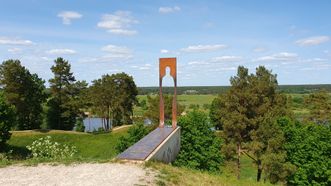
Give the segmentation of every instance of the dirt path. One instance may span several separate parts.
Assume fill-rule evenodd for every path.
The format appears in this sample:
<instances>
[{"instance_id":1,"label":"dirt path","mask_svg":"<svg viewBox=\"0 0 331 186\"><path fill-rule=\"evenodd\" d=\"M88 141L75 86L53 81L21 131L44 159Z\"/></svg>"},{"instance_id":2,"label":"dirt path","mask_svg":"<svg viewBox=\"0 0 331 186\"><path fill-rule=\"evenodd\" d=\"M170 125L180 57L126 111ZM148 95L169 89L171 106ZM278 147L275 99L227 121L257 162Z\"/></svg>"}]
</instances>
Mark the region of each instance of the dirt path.
<instances>
[{"instance_id":1,"label":"dirt path","mask_svg":"<svg viewBox=\"0 0 331 186\"><path fill-rule=\"evenodd\" d=\"M0 186L15 185L77 185L81 186L90 185L119 185L123 186L128 185L154 185L156 172L150 169L143 168L143 165L131 164L107 163L99 164L83 163L85 164L65 165L59 165L55 166L49 165L39 165L35 167L13 165L4 168L0 168Z\"/></svg>"}]
</instances>

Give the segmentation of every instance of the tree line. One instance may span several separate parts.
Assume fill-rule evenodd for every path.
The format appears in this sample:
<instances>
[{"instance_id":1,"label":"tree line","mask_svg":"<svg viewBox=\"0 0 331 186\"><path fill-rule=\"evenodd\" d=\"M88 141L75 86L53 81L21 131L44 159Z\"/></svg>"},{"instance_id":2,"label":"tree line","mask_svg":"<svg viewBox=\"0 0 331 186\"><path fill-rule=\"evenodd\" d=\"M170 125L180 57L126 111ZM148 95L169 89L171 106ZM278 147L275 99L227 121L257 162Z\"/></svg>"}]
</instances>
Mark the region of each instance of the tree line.
<instances>
[{"instance_id":1,"label":"tree line","mask_svg":"<svg viewBox=\"0 0 331 186\"><path fill-rule=\"evenodd\" d=\"M291 94L308 94L312 93L317 92L322 89L326 90L327 92L331 92L331 84L309 84L305 85L278 85L277 87L277 91L279 92ZM177 87L177 94L181 95L182 94L217 94L224 93L230 89L230 86L179 86L181 87ZM139 87L138 90L138 94L141 95L158 94L159 88L157 87ZM163 93L168 94L172 94L174 90L173 87L164 87L163 89Z\"/></svg>"},{"instance_id":2,"label":"tree line","mask_svg":"<svg viewBox=\"0 0 331 186\"><path fill-rule=\"evenodd\" d=\"M104 75L100 78L92 81L90 87L86 81L77 81L71 69L71 66L67 60L60 57L55 60L53 65L50 69L53 74L52 78L48 80L49 84L48 90L45 85L45 81L36 74L32 74L27 68L23 66L19 60L6 60L0 64L0 101L3 114L1 114L1 123L0 128L9 128L15 130L24 130L45 128L49 129L72 130L79 119L86 117L85 113L103 118L104 123L103 125L105 130L110 130L112 126L121 125L124 123L132 123L133 105L137 103L137 88L132 77L125 73L109 74Z\"/></svg>"}]
</instances>

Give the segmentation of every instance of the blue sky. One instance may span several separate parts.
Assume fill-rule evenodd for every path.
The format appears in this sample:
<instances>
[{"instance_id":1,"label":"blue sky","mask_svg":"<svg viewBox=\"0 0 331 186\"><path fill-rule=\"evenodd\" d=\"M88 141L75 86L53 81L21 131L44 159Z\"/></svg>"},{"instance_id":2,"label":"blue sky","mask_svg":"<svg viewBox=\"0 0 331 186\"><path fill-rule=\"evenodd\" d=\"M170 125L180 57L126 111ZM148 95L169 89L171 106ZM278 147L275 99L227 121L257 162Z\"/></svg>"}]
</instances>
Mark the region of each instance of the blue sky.
<instances>
[{"instance_id":1,"label":"blue sky","mask_svg":"<svg viewBox=\"0 0 331 186\"><path fill-rule=\"evenodd\" d=\"M158 86L158 57L177 57L178 69L178 86L207 85L229 85L229 78L235 74L239 64L249 68L252 73L258 65L263 65L277 74L279 84L331 84L331 1L325 0L316 1L300 0L277 0L264 1L260 0L242 1L219 0L211 1L103 1L83 0L79 1L59 0L54 1L38 0L21 0L1 1L0 12L0 60L13 59L18 59L32 72L47 80L52 77L50 68L55 58L61 56L70 62L76 79L91 81L98 78L102 75L120 72L125 72L133 76L138 86ZM167 78L165 84L171 86L171 79Z\"/></svg>"}]
</instances>

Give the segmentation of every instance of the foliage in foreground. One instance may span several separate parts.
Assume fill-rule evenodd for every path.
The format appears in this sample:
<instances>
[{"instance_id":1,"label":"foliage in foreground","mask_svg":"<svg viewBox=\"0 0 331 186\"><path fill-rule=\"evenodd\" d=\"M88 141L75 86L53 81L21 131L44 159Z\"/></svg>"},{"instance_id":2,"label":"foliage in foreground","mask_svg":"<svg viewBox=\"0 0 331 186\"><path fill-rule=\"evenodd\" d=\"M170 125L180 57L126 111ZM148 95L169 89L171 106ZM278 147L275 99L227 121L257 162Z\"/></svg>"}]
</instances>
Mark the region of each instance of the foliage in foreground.
<instances>
[{"instance_id":1,"label":"foliage in foreground","mask_svg":"<svg viewBox=\"0 0 331 186\"><path fill-rule=\"evenodd\" d=\"M143 123L137 123L139 124L135 124L128 130L128 134L120 137L118 142L116 146L116 149L119 153L122 152L132 145L137 142L145 136L150 132L150 129L146 127L145 127Z\"/></svg>"},{"instance_id":2,"label":"foliage in foreground","mask_svg":"<svg viewBox=\"0 0 331 186\"><path fill-rule=\"evenodd\" d=\"M0 94L0 153L3 149L1 148L3 148L7 140L10 138L11 134L10 132L9 132L11 128L15 123L15 121L14 108L6 102L2 93L1 91Z\"/></svg>"},{"instance_id":3,"label":"foliage in foreground","mask_svg":"<svg viewBox=\"0 0 331 186\"><path fill-rule=\"evenodd\" d=\"M220 140L211 129L211 125L206 114L200 111L195 110L190 112L185 116L180 117L178 124L181 128L181 148L179 153L174 164L178 166L185 166L190 168L202 170L215 171L219 170L220 166L223 161L220 150L221 148L221 144Z\"/></svg>"},{"instance_id":4,"label":"foliage in foreground","mask_svg":"<svg viewBox=\"0 0 331 186\"><path fill-rule=\"evenodd\" d=\"M283 127L285 134L286 140L285 147L287 154L287 160L289 161L297 167L297 169L294 174L287 178L290 185L331 185L331 126L316 125L315 123L308 124L304 124L297 122L293 122L288 119L284 118L278 121Z\"/></svg>"},{"instance_id":5,"label":"foliage in foreground","mask_svg":"<svg viewBox=\"0 0 331 186\"><path fill-rule=\"evenodd\" d=\"M26 147L27 149L31 151L32 157L32 158L36 159L53 160L59 160L63 159L72 158L77 152L76 147L74 146L70 146L65 144L61 144L53 141L51 136L46 136L46 137L35 140L31 145Z\"/></svg>"}]
</instances>

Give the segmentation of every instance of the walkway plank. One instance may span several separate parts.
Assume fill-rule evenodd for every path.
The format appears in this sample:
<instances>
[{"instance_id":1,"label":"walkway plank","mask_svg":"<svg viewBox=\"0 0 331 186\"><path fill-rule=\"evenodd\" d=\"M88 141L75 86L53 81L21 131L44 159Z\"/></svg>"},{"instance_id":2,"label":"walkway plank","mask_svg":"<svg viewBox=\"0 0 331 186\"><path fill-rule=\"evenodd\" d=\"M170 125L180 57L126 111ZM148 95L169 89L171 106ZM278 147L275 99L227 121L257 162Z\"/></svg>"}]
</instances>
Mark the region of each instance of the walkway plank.
<instances>
[{"instance_id":1,"label":"walkway plank","mask_svg":"<svg viewBox=\"0 0 331 186\"><path fill-rule=\"evenodd\" d=\"M118 155L118 159L133 160L144 161L161 143L171 134L174 129L170 126L170 127L165 126L164 128L157 128L142 139L126 150L120 154Z\"/></svg>"}]
</instances>

